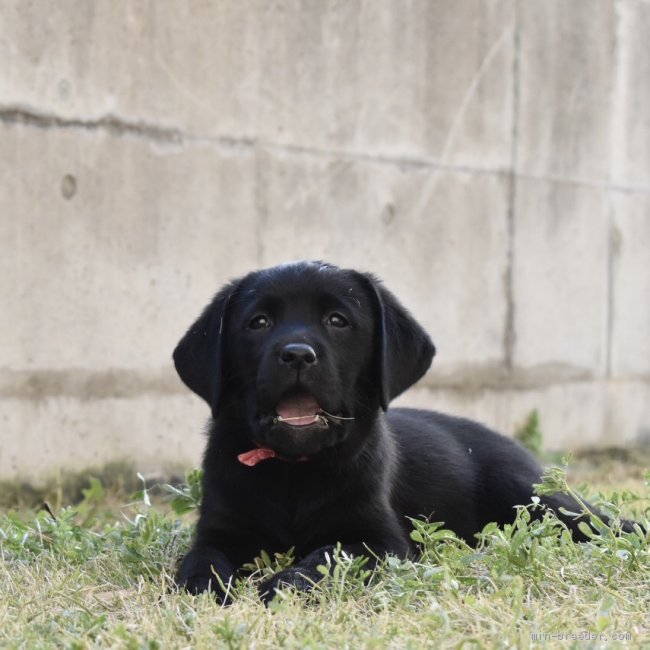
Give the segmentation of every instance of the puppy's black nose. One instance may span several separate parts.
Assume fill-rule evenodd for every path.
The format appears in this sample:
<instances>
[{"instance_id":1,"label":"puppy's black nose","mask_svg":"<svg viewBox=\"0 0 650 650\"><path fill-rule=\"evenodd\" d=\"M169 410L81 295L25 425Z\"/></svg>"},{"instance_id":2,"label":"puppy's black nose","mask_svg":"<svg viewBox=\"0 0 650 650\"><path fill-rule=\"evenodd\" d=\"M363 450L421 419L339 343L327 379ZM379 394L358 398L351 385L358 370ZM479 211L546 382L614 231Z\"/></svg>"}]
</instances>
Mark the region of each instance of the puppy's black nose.
<instances>
[{"instance_id":1,"label":"puppy's black nose","mask_svg":"<svg viewBox=\"0 0 650 650\"><path fill-rule=\"evenodd\" d=\"M295 368L314 364L317 360L316 354L313 348L309 345L305 343L289 343L282 347L280 354L280 362Z\"/></svg>"}]
</instances>

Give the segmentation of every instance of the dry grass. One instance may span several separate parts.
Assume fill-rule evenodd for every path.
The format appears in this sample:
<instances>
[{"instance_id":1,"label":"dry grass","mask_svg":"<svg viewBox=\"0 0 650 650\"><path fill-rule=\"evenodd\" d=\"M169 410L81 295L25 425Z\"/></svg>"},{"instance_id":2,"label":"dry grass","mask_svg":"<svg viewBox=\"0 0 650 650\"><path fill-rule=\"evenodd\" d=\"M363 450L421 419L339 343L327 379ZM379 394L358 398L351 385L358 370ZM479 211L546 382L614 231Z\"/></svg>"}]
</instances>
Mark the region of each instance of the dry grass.
<instances>
[{"instance_id":1,"label":"dry grass","mask_svg":"<svg viewBox=\"0 0 650 650\"><path fill-rule=\"evenodd\" d=\"M431 525L419 524L415 533L420 536L424 554L418 563L390 559L366 583L360 562L341 558L338 570L307 596L287 592L266 609L258 601L254 584L274 567L263 564L256 577L238 584L235 605L222 609L209 595L194 597L175 591L170 580L178 556L188 547L192 531L187 516L180 518L167 507L146 505L148 495L140 494L136 506L106 511L113 498L95 481L75 509L56 510L56 522L45 512L34 515L25 510L0 517L0 648L185 648L361 648L532 647L559 640L557 635L569 635L565 647L649 647L650 543L642 534L603 537L587 544L573 545L565 531L552 518L530 523L523 511L514 526L503 531L488 526L476 550ZM588 493L605 486L610 509L620 507L644 518L648 492L638 463L623 459L610 464L579 458L572 470L573 481L586 482Z\"/></svg>"}]
</instances>

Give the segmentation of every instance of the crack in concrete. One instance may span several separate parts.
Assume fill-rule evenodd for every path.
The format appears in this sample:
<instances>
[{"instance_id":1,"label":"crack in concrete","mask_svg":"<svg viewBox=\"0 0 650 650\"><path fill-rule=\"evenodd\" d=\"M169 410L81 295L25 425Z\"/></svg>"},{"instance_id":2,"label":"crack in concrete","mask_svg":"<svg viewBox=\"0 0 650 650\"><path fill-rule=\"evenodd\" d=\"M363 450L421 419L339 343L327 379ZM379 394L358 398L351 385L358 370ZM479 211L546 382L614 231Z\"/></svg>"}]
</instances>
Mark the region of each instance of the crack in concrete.
<instances>
[{"instance_id":1,"label":"crack in concrete","mask_svg":"<svg viewBox=\"0 0 650 650\"><path fill-rule=\"evenodd\" d=\"M519 171L516 175L518 180L528 180L545 183L569 186L585 189L592 189L621 194L650 196L650 187L627 185L622 185L618 183L592 181L583 178L561 177L547 174L541 175Z\"/></svg>"},{"instance_id":2,"label":"crack in concrete","mask_svg":"<svg viewBox=\"0 0 650 650\"><path fill-rule=\"evenodd\" d=\"M606 298L607 309L606 320L606 341L605 354L606 374L607 378L612 378L614 374L613 364L614 360L614 339L616 301L616 279L621 251L622 237L616 223L616 216L614 204L610 199L609 205L608 224L608 232L606 268L607 273Z\"/></svg>"},{"instance_id":3,"label":"crack in concrete","mask_svg":"<svg viewBox=\"0 0 650 650\"><path fill-rule=\"evenodd\" d=\"M96 119L68 118L53 114L46 114L29 108L18 106L0 106L0 123L8 125L21 125L39 129L77 130L91 132L100 132L119 137L130 136L160 145L181 147L186 144L199 144L230 149L252 149L257 143L256 138L217 136L213 137L199 136L187 133L178 128L153 124L141 120L130 121L112 114L105 115Z\"/></svg>"},{"instance_id":4,"label":"crack in concrete","mask_svg":"<svg viewBox=\"0 0 650 650\"><path fill-rule=\"evenodd\" d=\"M97 119L67 118L58 115L43 113L30 108L19 106L0 106L0 123L11 125L20 125L42 129L80 130L91 132L103 132L116 136L132 136L158 144L177 146L188 144L198 144L233 149L245 149L255 154L261 148L283 155L300 156L322 159L327 158L338 158L373 164L396 166L403 168L419 168L471 174L502 175L508 171L498 168L485 168L443 163L430 158L414 156L395 156L321 148L273 142L256 137L210 136L190 134L176 127L170 127L153 124L142 121L129 121L114 115L106 115Z\"/></svg>"},{"instance_id":5,"label":"crack in concrete","mask_svg":"<svg viewBox=\"0 0 650 650\"><path fill-rule=\"evenodd\" d=\"M560 177L549 175L538 175L516 170L513 165L515 153L511 153L511 163L508 168L476 166L453 164L433 158L418 156L396 156L379 153L368 153L306 146L288 143L278 143L254 136L209 136L187 133L179 128L148 123L142 120L132 121L110 114L94 119L85 119L77 117L68 118L53 114L43 113L28 107L13 105L0 106L0 124L25 126L45 130L49 129L74 130L105 133L119 137L130 136L160 145L180 147L189 143L232 150L243 150L254 154L262 148L280 155L301 156L319 159L335 158L368 164L392 166L402 169L420 169L472 175L482 175L530 180L610 191L617 193L650 195L650 188L641 186L629 186L618 183L594 181L582 178ZM513 91L513 102L518 105L518 80ZM519 32L515 28L513 32L518 47ZM513 123L513 138L517 137L517 125Z\"/></svg>"},{"instance_id":6,"label":"crack in concrete","mask_svg":"<svg viewBox=\"0 0 650 650\"><path fill-rule=\"evenodd\" d=\"M177 129L148 124L141 121L135 122L129 122L112 115L107 115L97 119L66 118L55 115L41 113L21 107L2 107L0 111L0 122L10 125L18 124L43 129L74 129L90 131L103 131L116 136L130 135L162 144L168 144L181 145L186 138L183 133Z\"/></svg>"},{"instance_id":7,"label":"crack in concrete","mask_svg":"<svg viewBox=\"0 0 650 650\"><path fill-rule=\"evenodd\" d=\"M508 26L502 32L485 54L474 76L468 85L455 111L440 154L440 159L444 165L451 154L453 145L467 111L476 94L482 80L505 43L508 35L512 31L512 27ZM433 174L420 193L420 197L414 211L417 216L425 214L426 208L436 193L440 180L440 174Z\"/></svg>"},{"instance_id":8,"label":"crack in concrete","mask_svg":"<svg viewBox=\"0 0 650 650\"><path fill-rule=\"evenodd\" d=\"M507 237L508 235L506 270L504 274L504 283L506 306L503 340L504 363L507 373L512 374L514 363L514 351L516 339L515 314L516 304L514 286L515 242L516 232L517 169L518 127L518 123L520 99L519 78L520 70L519 62L520 52L520 24L519 3L515 3L514 8L512 79L512 114L510 164L511 168L508 177L507 222Z\"/></svg>"}]
</instances>

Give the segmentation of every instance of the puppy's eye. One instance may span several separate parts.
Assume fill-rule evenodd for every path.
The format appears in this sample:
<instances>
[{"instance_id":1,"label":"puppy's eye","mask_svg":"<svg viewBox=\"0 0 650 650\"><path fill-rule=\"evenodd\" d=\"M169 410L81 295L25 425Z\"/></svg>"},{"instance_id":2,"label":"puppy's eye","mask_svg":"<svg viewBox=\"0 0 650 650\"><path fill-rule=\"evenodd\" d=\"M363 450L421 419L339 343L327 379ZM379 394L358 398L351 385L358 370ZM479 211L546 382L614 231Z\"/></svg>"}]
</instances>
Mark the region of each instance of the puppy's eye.
<instances>
[{"instance_id":1,"label":"puppy's eye","mask_svg":"<svg viewBox=\"0 0 650 650\"><path fill-rule=\"evenodd\" d=\"M270 326L270 319L266 316L262 314L258 314L249 321L248 325L249 329L257 330L267 328Z\"/></svg>"},{"instance_id":2,"label":"puppy's eye","mask_svg":"<svg viewBox=\"0 0 650 650\"><path fill-rule=\"evenodd\" d=\"M349 324L348 320L343 316L339 313L336 312L329 315L327 319L327 324L333 327L339 328L343 328L348 326Z\"/></svg>"}]
</instances>

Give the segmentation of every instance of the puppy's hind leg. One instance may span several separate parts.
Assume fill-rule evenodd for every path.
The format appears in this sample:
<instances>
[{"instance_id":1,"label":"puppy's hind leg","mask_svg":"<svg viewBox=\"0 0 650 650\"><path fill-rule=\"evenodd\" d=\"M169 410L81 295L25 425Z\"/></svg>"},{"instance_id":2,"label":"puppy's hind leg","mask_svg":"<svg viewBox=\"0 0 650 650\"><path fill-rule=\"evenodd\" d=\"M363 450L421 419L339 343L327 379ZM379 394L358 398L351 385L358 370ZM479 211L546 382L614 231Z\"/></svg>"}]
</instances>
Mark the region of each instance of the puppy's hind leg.
<instances>
[{"instance_id":1,"label":"puppy's hind leg","mask_svg":"<svg viewBox=\"0 0 650 650\"><path fill-rule=\"evenodd\" d=\"M584 542L590 539L579 527L580 522L584 522L589 526L591 517L584 511L584 507L594 516L599 518L606 526L611 527L614 523L612 519L584 500L580 503L569 494L559 493L541 496L540 503L544 506L552 510L555 514L567 527L571 532L573 540L577 542ZM634 532L634 522L622 519L621 522L621 532ZM591 526L595 534L597 531Z\"/></svg>"}]
</instances>

